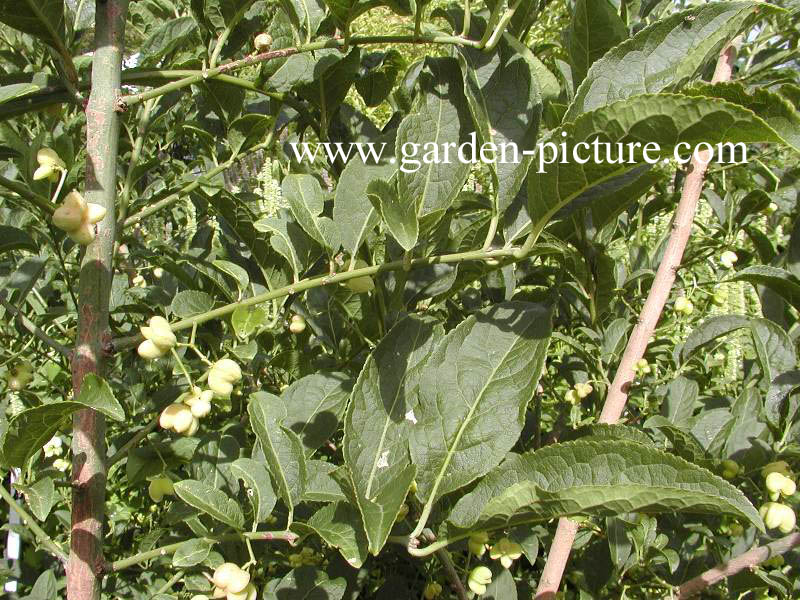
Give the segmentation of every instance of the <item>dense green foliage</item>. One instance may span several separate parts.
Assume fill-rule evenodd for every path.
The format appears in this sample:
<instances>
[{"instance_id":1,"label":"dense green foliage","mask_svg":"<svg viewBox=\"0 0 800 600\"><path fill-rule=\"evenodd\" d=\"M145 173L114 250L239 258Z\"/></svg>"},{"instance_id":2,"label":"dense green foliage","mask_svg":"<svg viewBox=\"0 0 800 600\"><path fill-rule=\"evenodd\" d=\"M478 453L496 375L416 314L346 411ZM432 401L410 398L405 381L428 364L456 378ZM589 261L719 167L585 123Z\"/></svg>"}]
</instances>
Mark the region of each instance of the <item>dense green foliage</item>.
<instances>
[{"instance_id":1,"label":"dense green foliage","mask_svg":"<svg viewBox=\"0 0 800 600\"><path fill-rule=\"evenodd\" d=\"M38 524L7 526L22 537L22 558L0 570L0 580L19 580L20 596L40 600L62 597L66 571L54 552L68 548L71 506L70 415L88 406L106 417L108 452L103 597L164 600L219 593L233 600L458 598L448 567L469 593L502 600L533 596L558 516L582 523L562 587L566 598L655 598L716 564L794 530L795 474L800 468L800 368L797 355L800 302L800 2L629 0L496 0L456 4L407 0L141 0L130 3L119 109L122 113L107 369L73 393L69 349L76 343L80 259L102 215L71 191L85 192L86 126L95 6L89 0L0 1L0 469L19 469L18 502ZM671 160L676 145L746 144L748 163L711 163L697 219L672 294L629 391L623 425L597 424L603 400L662 257L687 168ZM600 162L540 165L540 153L505 165L434 162L403 171L403 145L463 143L473 131L479 141L533 149L537 141L563 144L568 151L590 141L659 143L659 164ZM714 598L800 597L800 553L794 551L733 576L705 593ZM298 159L291 143L386 143L382 161ZM732 83L709 84L720 48L743 33Z\"/></svg>"}]
</instances>

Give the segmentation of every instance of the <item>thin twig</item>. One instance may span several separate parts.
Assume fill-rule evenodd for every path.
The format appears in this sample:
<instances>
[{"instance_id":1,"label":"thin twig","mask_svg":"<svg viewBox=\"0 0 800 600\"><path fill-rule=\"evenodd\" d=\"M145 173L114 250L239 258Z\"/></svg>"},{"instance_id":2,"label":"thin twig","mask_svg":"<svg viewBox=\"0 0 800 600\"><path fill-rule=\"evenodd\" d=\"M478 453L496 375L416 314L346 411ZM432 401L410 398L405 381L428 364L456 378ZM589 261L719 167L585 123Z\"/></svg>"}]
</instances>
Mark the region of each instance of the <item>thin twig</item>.
<instances>
[{"instance_id":1,"label":"thin twig","mask_svg":"<svg viewBox=\"0 0 800 600\"><path fill-rule=\"evenodd\" d=\"M109 469L113 465L123 459L131 449L135 447L151 432L155 429L159 422L159 418L157 415L153 420L140 430L106 461L106 468Z\"/></svg>"},{"instance_id":2,"label":"thin twig","mask_svg":"<svg viewBox=\"0 0 800 600\"><path fill-rule=\"evenodd\" d=\"M0 304L8 311L13 313L22 326L46 345L60 353L64 358L69 358L71 354L71 350L64 345L58 342L47 334L27 317L24 313L7 301L4 295L0 295Z\"/></svg>"},{"instance_id":3,"label":"thin twig","mask_svg":"<svg viewBox=\"0 0 800 600\"><path fill-rule=\"evenodd\" d=\"M750 550L728 561L722 563L686 582L680 586L674 598L678 600L683 600L695 596L708 587L728 577L735 575L743 570L752 568L774 556L782 555L800 545L800 533L796 532L765 545Z\"/></svg>"},{"instance_id":4,"label":"thin twig","mask_svg":"<svg viewBox=\"0 0 800 600\"><path fill-rule=\"evenodd\" d=\"M9 505L23 520L40 544L64 564L66 564L68 557L64 550L43 530L32 516L17 502L9 491L2 485L0 485L0 495Z\"/></svg>"},{"instance_id":5,"label":"thin twig","mask_svg":"<svg viewBox=\"0 0 800 600\"><path fill-rule=\"evenodd\" d=\"M450 555L446 548L436 550L435 555L445 569L445 572L459 600L470 600L467 592L461 580ZM429 528L423 530L422 535L428 543L436 542L437 539L435 535Z\"/></svg>"},{"instance_id":6,"label":"thin twig","mask_svg":"<svg viewBox=\"0 0 800 600\"><path fill-rule=\"evenodd\" d=\"M670 293L689 238L696 209L702 190L710 152L697 152L684 182L681 198L675 213L673 228L663 257L637 323L632 332L609 390L599 419L600 423L616 423L624 411L629 389L635 375L635 363L643 357ZM556 597L578 527L576 523L567 518L560 518L547 560L533 600L552 600ZM736 54L736 41L721 50L712 83L730 80Z\"/></svg>"}]
</instances>

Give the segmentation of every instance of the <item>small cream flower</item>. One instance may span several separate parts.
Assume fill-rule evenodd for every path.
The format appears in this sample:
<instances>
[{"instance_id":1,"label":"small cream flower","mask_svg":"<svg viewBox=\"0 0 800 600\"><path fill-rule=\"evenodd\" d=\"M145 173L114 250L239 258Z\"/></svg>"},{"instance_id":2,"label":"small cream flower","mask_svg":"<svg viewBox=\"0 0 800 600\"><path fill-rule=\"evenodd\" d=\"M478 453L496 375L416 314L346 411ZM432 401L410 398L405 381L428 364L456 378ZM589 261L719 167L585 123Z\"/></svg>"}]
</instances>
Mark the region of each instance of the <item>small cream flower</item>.
<instances>
[{"instance_id":1,"label":"small cream flower","mask_svg":"<svg viewBox=\"0 0 800 600\"><path fill-rule=\"evenodd\" d=\"M501 563L506 569L510 568L514 561L520 558L522 554L522 547L517 543L507 538L503 538L490 548L490 556L493 561L499 559Z\"/></svg>"},{"instance_id":2,"label":"small cream flower","mask_svg":"<svg viewBox=\"0 0 800 600\"><path fill-rule=\"evenodd\" d=\"M492 582L492 574L489 568L485 566L476 566L470 573L468 579L468 587L477 595L482 595L486 592L487 586Z\"/></svg>"}]
</instances>

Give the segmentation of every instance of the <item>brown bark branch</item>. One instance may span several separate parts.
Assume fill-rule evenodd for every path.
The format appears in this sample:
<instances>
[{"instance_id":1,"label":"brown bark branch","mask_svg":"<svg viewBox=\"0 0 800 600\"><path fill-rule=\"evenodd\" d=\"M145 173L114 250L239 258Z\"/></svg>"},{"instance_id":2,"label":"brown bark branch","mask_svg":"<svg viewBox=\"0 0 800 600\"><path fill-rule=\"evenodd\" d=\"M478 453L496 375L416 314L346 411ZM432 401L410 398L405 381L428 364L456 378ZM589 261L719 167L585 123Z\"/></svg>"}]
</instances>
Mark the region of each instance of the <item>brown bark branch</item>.
<instances>
[{"instance_id":1,"label":"brown bark branch","mask_svg":"<svg viewBox=\"0 0 800 600\"><path fill-rule=\"evenodd\" d=\"M108 326L108 312L112 271L112 254L115 232L116 169L119 135L119 116L115 109L120 92L124 31L129 0L96 0L95 43L92 72L92 87L86 111L87 137L86 200L106 207L106 216L97 226L97 238L87 247L81 266L78 311L78 331L72 364L73 394L78 397L85 374L102 372L106 345L111 341ZM73 419L72 520L69 563L67 569L67 600L100 600L104 556L102 544L106 479L105 455L106 451L104 416L90 409L75 412Z\"/></svg>"},{"instance_id":2,"label":"brown bark branch","mask_svg":"<svg viewBox=\"0 0 800 600\"><path fill-rule=\"evenodd\" d=\"M765 545L750 550L730 560L720 564L681 585L674 597L678 600L683 600L695 596L708 587L726 578L753 567L765 561L774 556L781 555L800 545L800 533L796 532Z\"/></svg>"},{"instance_id":3,"label":"brown bark branch","mask_svg":"<svg viewBox=\"0 0 800 600\"><path fill-rule=\"evenodd\" d=\"M673 227L667 246L637 323L632 332L609 390L599 419L600 423L615 423L620 419L625 407L628 391L634 378L636 362L643 357L670 293L689 238L696 209L701 193L710 156L709 152L699 152L692 161L682 189L682 194L674 216ZM578 527L576 523L566 518L560 518L537 590L533 600L552 600L556 597ZM736 55L736 41L724 47L719 56L712 82L729 81Z\"/></svg>"}]
</instances>

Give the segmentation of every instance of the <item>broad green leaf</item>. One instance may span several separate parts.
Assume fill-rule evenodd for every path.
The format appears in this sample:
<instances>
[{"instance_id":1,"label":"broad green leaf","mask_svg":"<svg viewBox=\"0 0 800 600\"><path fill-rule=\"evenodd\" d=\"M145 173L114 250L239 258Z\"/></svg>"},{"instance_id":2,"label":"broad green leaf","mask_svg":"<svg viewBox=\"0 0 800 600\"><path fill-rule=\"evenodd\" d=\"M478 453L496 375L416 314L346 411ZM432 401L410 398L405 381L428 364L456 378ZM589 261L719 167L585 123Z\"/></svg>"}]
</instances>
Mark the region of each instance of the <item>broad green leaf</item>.
<instances>
[{"instance_id":1,"label":"broad green leaf","mask_svg":"<svg viewBox=\"0 0 800 600\"><path fill-rule=\"evenodd\" d=\"M397 78L404 69L405 65L405 59L396 49L390 49L384 53L374 53L364 58L364 62L370 65L368 72L355 81L355 87L367 106L372 107L380 105L390 94Z\"/></svg>"},{"instance_id":2,"label":"broad green leaf","mask_svg":"<svg viewBox=\"0 0 800 600\"><path fill-rule=\"evenodd\" d=\"M568 441L576 439L596 441L608 440L627 440L647 445L652 445L653 441L648 435L639 429L625 425L615 424L595 423L578 428L571 432L567 431L564 435L563 441Z\"/></svg>"},{"instance_id":3,"label":"broad green leaf","mask_svg":"<svg viewBox=\"0 0 800 600\"><path fill-rule=\"evenodd\" d=\"M310 39L316 32L325 15L324 3L320 0L281 0L281 4L293 25L299 30L305 31L306 35L306 39Z\"/></svg>"},{"instance_id":4,"label":"broad green leaf","mask_svg":"<svg viewBox=\"0 0 800 600\"><path fill-rule=\"evenodd\" d=\"M84 378L80 387L80 392L75 402L95 410L116 421L121 422L125 420L125 413L123 408L114 395L108 383L103 379L92 373L88 373Z\"/></svg>"},{"instance_id":5,"label":"broad green leaf","mask_svg":"<svg viewBox=\"0 0 800 600\"><path fill-rule=\"evenodd\" d=\"M298 89L298 93L304 98L310 101L320 109L323 115L334 114L344 100L350 88L356 79L360 63L360 48L355 47L346 56L328 69L312 82L304 85ZM323 127L327 124L327 120L323 120Z\"/></svg>"},{"instance_id":6,"label":"broad green leaf","mask_svg":"<svg viewBox=\"0 0 800 600\"><path fill-rule=\"evenodd\" d=\"M39 248L35 241L29 234L22 230L11 226L0 225L0 254L11 251L18 250L25 250L31 252L38 252Z\"/></svg>"},{"instance_id":7,"label":"broad green leaf","mask_svg":"<svg viewBox=\"0 0 800 600\"><path fill-rule=\"evenodd\" d=\"M213 547L213 542L205 539L192 539L184 542L178 547L172 557L172 566L176 568L183 568L198 565L207 559Z\"/></svg>"},{"instance_id":8,"label":"broad green leaf","mask_svg":"<svg viewBox=\"0 0 800 600\"><path fill-rule=\"evenodd\" d=\"M767 382L770 382L780 374L791 370L797 367L797 359L793 341L779 325L767 319L757 318L751 320L750 327L754 344L762 372Z\"/></svg>"},{"instance_id":9,"label":"broad green leaf","mask_svg":"<svg viewBox=\"0 0 800 600\"><path fill-rule=\"evenodd\" d=\"M231 315L231 323L237 336L242 339L247 339L267 324L267 314L265 310L258 306L238 306Z\"/></svg>"},{"instance_id":10,"label":"broad green leaf","mask_svg":"<svg viewBox=\"0 0 800 600\"><path fill-rule=\"evenodd\" d=\"M765 123L749 110L720 100L671 94L636 96L580 115L574 123L568 123L552 132L546 142L552 145L538 148L528 179L528 205L533 235L538 235L560 209L592 188L630 171L643 162L643 149L649 144L648 155L651 160L672 158L676 144L683 143L693 148L702 141L714 145L719 143L782 142L781 138ZM554 144L566 147L568 163L546 163L553 158ZM610 144L615 153L607 158L615 162L602 162L606 153L603 145L597 146L601 162L594 162L594 141L600 144ZM572 159L577 146L579 158L588 162L582 165ZM618 144L623 144L624 155L618 156Z\"/></svg>"},{"instance_id":11,"label":"broad green leaf","mask_svg":"<svg viewBox=\"0 0 800 600\"><path fill-rule=\"evenodd\" d=\"M570 60L574 85L579 85L585 78L589 68L609 50L623 41L628 37L627 28L620 17L617 8L608 0L577 0L567 34L566 47Z\"/></svg>"},{"instance_id":12,"label":"broad green leaf","mask_svg":"<svg viewBox=\"0 0 800 600\"><path fill-rule=\"evenodd\" d=\"M156 26L145 41L141 44L140 51L142 56L141 65L156 65L168 54L190 40L189 39L197 30L197 24L193 17L185 16L166 21Z\"/></svg>"},{"instance_id":13,"label":"broad green leaf","mask_svg":"<svg viewBox=\"0 0 800 600\"><path fill-rule=\"evenodd\" d=\"M41 86L31 83L19 83L15 84L0 86L0 105L6 102L26 95L39 90Z\"/></svg>"},{"instance_id":14,"label":"broad green leaf","mask_svg":"<svg viewBox=\"0 0 800 600\"><path fill-rule=\"evenodd\" d=\"M49 441L61 427L67 425L70 417L76 411L87 408L93 409L116 421L124 421L124 410L115 398L108 385L105 381L93 374L87 374L84 379L80 394L76 400L47 404L22 411L11 420L2 441L3 449L2 455L9 466L22 467L29 458Z\"/></svg>"},{"instance_id":15,"label":"broad green leaf","mask_svg":"<svg viewBox=\"0 0 800 600\"><path fill-rule=\"evenodd\" d=\"M42 477L33 483L27 486L15 484L14 487L25 496L26 501L36 519L42 522L46 520L56 500L55 493L55 486L52 477Z\"/></svg>"},{"instance_id":16,"label":"broad green leaf","mask_svg":"<svg viewBox=\"0 0 800 600\"><path fill-rule=\"evenodd\" d=\"M57 600L58 596L58 583L55 575L52 569L41 573L31 588L31 593L22 600Z\"/></svg>"},{"instance_id":17,"label":"broad green leaf","mask_svg":"<svg viewBox=\"0 0 800 600\"><path fill-rule=\"evenodd\" d=\"M228 129L227 140L233 155L239 154L264 141L270 129L273 120L264 115L251 113L240 117L230 124Z\"/></svg>"},{"instance_id":18,"label":"broad green leaf","mask_svg":"<svg viewBox=\"0 0 800 600\"><path fill-rule=\"evenodd\" d=\"M710 318L704 321L691 332L684 343L681 352L681 358L685 361L700 348L732 332L749 326L750 322L750 318L740 315L718 315Z\"/></svg>"},{"instance_id":19,"label":"broad green leaf","mask_svg":"<svg viewBox=\"0 0 800 600\"><path fill-rule=\"evenodd\" d=\"M58 50L63 55L66 51L64 45L65 11L63 0L0 0L0 21L13 28L38 38L42 41Z\"/></svg>"},{"instance_id":20,"label":"broad green leaf","mask_svg":"<svg viewBox=\"0 0 800 600\"><path fill-rule=\"evenodd\" d=\"M764 405L766 419L774 428L780 424L784 405L789 397L800 385L800 370L792 370L780 374L771 381Z\"/></svg>"},{"instance_id":21,"label":"broad green leaf","mask_svg":"<svg viewBox=\"0 0 800 600\"><path fill-rule=\"evenodd\" d=\"M398 180L401 201L412 203L417 207L417 214L432 224L440 219L459 193L469 173L470 166L453 155L445 162L443 154L444 150L456 151L445 144L461 144L467 141L472 125L458 64L455 58L433 58L427 57L419 77L420 91L412 111L402 122L398 130L396 145L396 157L402 157ZM420 161L418 166L409 160Z\"/></svg>"},{"instance_id":22,"label":"broad green leaf","mask_svg":"<svg viewBox=\"0 0 800 600\"><path fill-rule=\"evenodd\" d=\"M309 456L332 437L339 427L353 383L342 373L330 373L318 372L304 377L294 382L282 393L281 398L285 407L286 417L281 424L297 434L304 446L306 455Z\"/></svg>"},{"instance_id":23,"label":"broad green leaf","mask_svg":"<svg viewBox=\"0 0 800 600\"><path fill-rule=\"evenodd\" d=\"M337 479L338 472L344 471L346 467L337 467L335 464L318 460L307 460L307 482L304 494L303 500L313 502L331 502L348 501L347 495L344 492L342 486Z\"/></svg>"},{"instance_id":24,"label":"broad green leaf","mask_svg":"<svg viewBox=\"0 0 800 600\"><path fill-rule=\"evenodd\" d=\"M335 191L333 218L338 228L343 248L351 256L355 255L369 232L378 224L380 217L368 198L367 189L370 182L378 179L389 180L398 170L394 159L395 149L396 129L374 140L376 152L381 152L380 161L369 160L365 161L359 156L351 157L341 175Z\"/></svg>"},{"instance_id":25,"label":"broad green leaf","mask_svg":"<svg viewBox=\"0 0 800 600\"><path fill-rule=\"evenodd\" d=\"M224 433L217 431L212 431L202 437L196 447L194 452L196 456L201 456L202 460L193 462L191 466L191 476L215 489L223 489L232 494L238 490L238 483L231 470L231 466L235 460L239 458L241 451L240 445L236 438L228 433Z\"/></svg>"},{"instance_id":26,"label":"broad green leaf","mask_svg":"<svg viewBox=\"0 0 800 600\"><path fill-rule=\"evenodd\" d=\"M485 594L480 596L481 600L518 600L516 584L514 578L508 569L503 568L493 576L491 583L487 587Z\"/></svg>"},{"instance_id":27,"label":"broad green leaf","mask_svg":"<svg viewBox=\"0 0 800 600\"><path fill-rule=\"evenodd\" d=\"M782 137L786 143L797 151L800 151L800 114L795 108L784 96L770 91L762 87L756 87L748 91L740 82L723 82L712 84L697 84L683 91L686 95L699 95L722 99L728 102L742 106L754 112Z\"/></svg>"},{"instance_id":28,"label":"broad green leaf","mask_svg":"<svg viewBox=\"0 0 800 600\"><path fill-rule=\"evenodd\" d=\"M271 483L269 473L263 464L250 458L239 458L231 464L231 471L235 478L242 479L247 495L251 501L254 508L254 524L263 523L273 510L277 499Z\"/></svg>"},{"instance_id":29,"label":"broad green leaf","mask_svg":"<svg viewBox=\"0 0 800 600\"><path fill-rule=\"evenodd\" d=\"M367 194L373 204L378 210L391 234L404 250L409 251L416 246L419 233L419 225L414 203L403 200L399 197L395 184L382 180L374 180L367 186Z\"/></svg>"},{"instance_id":30,"label":"broad green leaf","mask_svg":"<svg viewBox=\"0 0 800 600\"><path fill-rule=\"evenodd\" d=\"M787 271L779 268L765 265L754 265L738 271L729 281L745 281L755 285L763 285L774 292L796 309L800 309L800 280L798 280Z\"/></svg>"},{"instance_id":31,"label":"broad green leaf","mask_svg":"<svg viewBox=\"0 0 800 600\"><path fill-rule=\"evenodd\" d=\"M305 566L292 570L283 577L274 589L266 588L262 600L342 600L348 584L344 578L329 579L326 573L314 567Z\"/></svg>"},{"instance_id":32,"label":"broad green leaf","mask_svg":"<svg viewBox=\"0 0 800 600\"><path fill-rule=\"evenodd\" d=\"M287 92L296 86L308 84L322 77L325 72L341 60L341 55L338 50L330 49L323 49L314 54L308 53L301 53L290 56L284 63L270 78L268 82L269 87L278 92Z\"/></svg>"},{"instance_id":33,"label":"broad green leaf","mask_svg":"<svg viewBox=\"0 0 800 600\"><path fill-rule=\"evenodd\" d=\"M193 290L184 290L176 294L173 299L170 308L173 314L180 318L186 318L198 315L213 309L214 301L213 297L204 292Z\"/></svg>"},{"instance_id":34,"label":"broad green leaf","mask_svg":"<svg viewBox=\"0 0 800 600\"><path fill-rule=\"evenodd\" d=\"M496 466L516 442L522 430L525 413L541 374L551 331L550 309L546 306L520 302L510 302L496 305L475 314L459 325L444 338L425 365L419 381L419 403L414 410L416 422L411 428L410 447L413 464L417 467L418 498L426 500L428 507L439 497L467 485Z\"/></svg>"},{"instance_id":35,"label":"broad green leaf","mask_svg":"<svg viewBox=\"0 0 800 600\"><path fill-rule=\"evenodd\" d=\"M227 496L224 492L214 488L203 482L190 479L186 479L174 484L174 489L177 496L189 505L209 515L215 519L237 530L243 529L244 523L244 517L238 503Z\"/></svg>"},{"instance_id":36,"label":"broad green leaf","mask_svg":"<svg viewBox=\"0 0 800 600\"><path fill-rule=\"evenodd\" d=\"M284 501L290 510L298 503L303 494L306 478L306 467L302 444L297 434L280 425L286 416L284 405L280 398L266 392L258 392L249 396L248 411L251 425L259 441L270 469L278 496Z\"/></svg>"},{"instance_id":37,"label":"broad green leaf","mask_svg":"<svg viewBox=\"0 0 800 600\"><path fill-rule=\"evenodd\" d=\"M371 552L376 555L383 547L416 472L409 455L408 442L411 431L417 420L415 404L421 369L425 367L442 335L441 327L431 320L408 317L393 327L381 341L365 363L353 390L345 419L345 433L343 443L343 452L364 524Z\"/></svg>"},{"instance_id":38,"label":"broad green leaf","mask_svg":"<svg viewBox=\"0 0 800 600\"><path fill-rule=\"evenodd\" d=\"M261 219L254 223L254 228L258 231L270 234L270 245L287 260L296 278L303 272L310 261L314 246L313 242L298 224L288 219L287 215L281 214L276 217Z\"/></svg>"},{"instance_id":39,"label":"broad green leaf","mask_svg":"<svg viewBox=\"0 0 800 600\"><path fill-rule=\"evenodd\" d=\"M726 514L747 519L763 532L763 521L742 492L723 479L702 468L670 453L627 441L586 442L578 440L546 447L529 454L516 456L502 464L483 479L474 490L459 500L449 517L450 522L462 528L498 526L507 522L523 520L548 520L555 517L584 514L607 516L632 512L656 513L677 511L718 515Z\"/></svg>"},{"instance_id":40,"label":"broad green leaf","mask_svg":"<svg viewBox=\"0 0 800 600\"><path fill-rule=\"evenodd\" d=\"M542 106L533 55L528 48L510 36L503 36L495 52L489 53L477 49L461 48L458 55L464 79L464 87L469 106L478 134L478 142L485 147L492 143L497 150L494 154L496 161L489 164L493 176L495 199L495 211L500 215L507 209L520 189L533 157L521 154L525 150L533 148L538 132ZM520 155L515 157L512 150L504 157L506 147L516 147Z\"/></svg>"},{"instance_id":41,"label":"broad green leaf","mask_svg":"<svg viewBox=\"0 0 800 600\"><path fill-rule=\"evenodd\" d=\"M320 185L316 178L310 175L304 174L297 175L293 174L284 178L282 185L283 196L287 201L296 220L310 236L331 253L336 253L340 245L338 232L335 224L331 218L322 215L324 207L324 196Z\"/></svg>"},{"instance_id":42,"label":"broad green leaf","mask_svg":"<svg viewBox=\"0 0 800 600\"><path fill-rule=\"evenodd\" d=\"M699 386L697 382L683 376L678 376L668 384L665 397L661 407L662 415L670 422L678 426L684 426L694 413L695 404L699 395Z\"/></svg>"},{"instance_id":43,"label":"broad green leaf","mask_svg":"<svg viewBox=\"0 0 800 600\"><path fill-rule=\"evenodd\" d=\"M408 0L323 0L340 25L348 26L355 18L374 7L383 5L389 7L395 12L401 15L411 15L411 9Z\"/></svg>"},{"instance_id":44,"label":"broad green leaf","mask_svg":"<svg viewBox=\"0 0 800 600\"><path fill-rule=\"evenodd\" d=\"M368 555L368 544L362 523L361 517L356 507L347 502L338 502L326 506L316 512L308 521L306 525L316 532L326 543L338 549L348 564L355 568L361 568Z\"/></svg>"},{"instance_id":45,"label":"broad green leaf","mask_svg":"<svg viewBox=\"0 0 800 600\"><path fill-rule=\"evenodd\" d=\"M662 416L658 415L654 415L644 423L644 427L649 428L656 429L662 433L669 441L675 454L689 461L709 468L711 463L709 455L693 434L689 431L678 426L673 422Z\"/></svg>"},{"instance_id":46,"label":"broad green leaf","mask_svg":"<svg viewBox=\"0 0 800 600\"><path fill-rule=\"evenodd\" d=\"M765 12L771 8L755 1L710 3L675 14L644 29L611 50L591 66L564 118L564 122L574 121L580 114L597 109L622 99L679 87L698 74L718 53L722 45L755 20L759 12Z\"/></svg>"}]
</instances>

